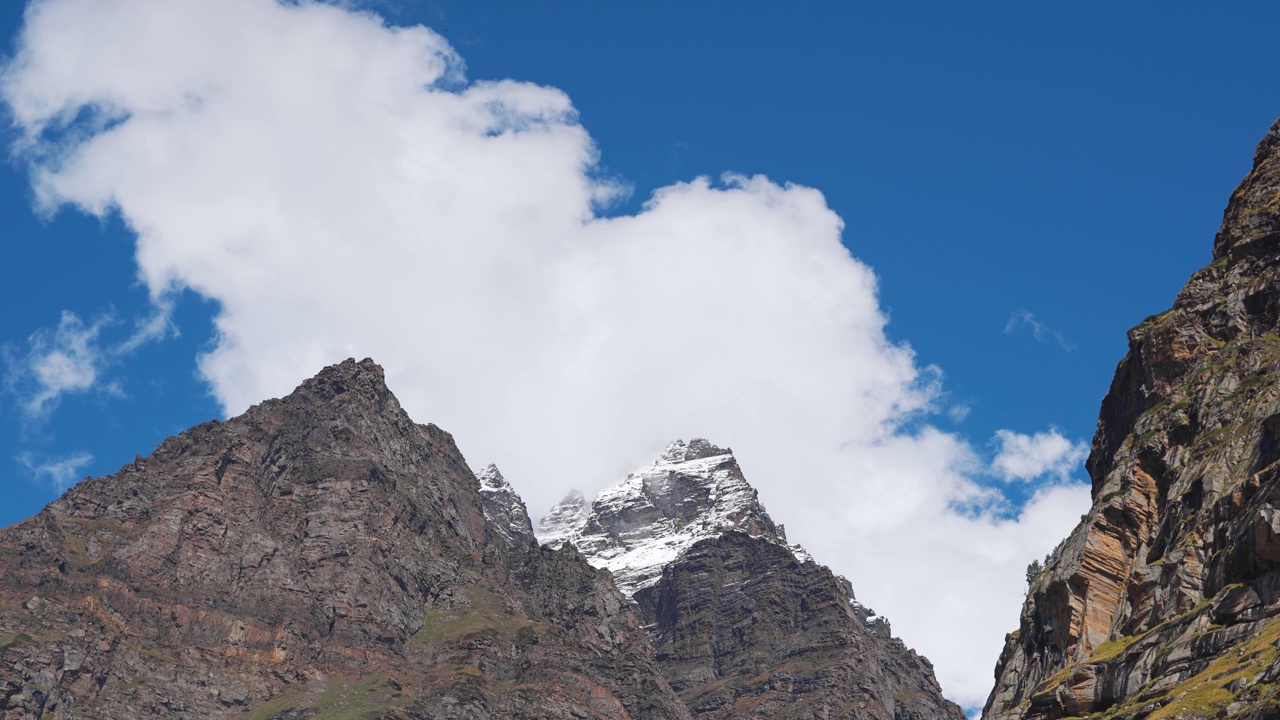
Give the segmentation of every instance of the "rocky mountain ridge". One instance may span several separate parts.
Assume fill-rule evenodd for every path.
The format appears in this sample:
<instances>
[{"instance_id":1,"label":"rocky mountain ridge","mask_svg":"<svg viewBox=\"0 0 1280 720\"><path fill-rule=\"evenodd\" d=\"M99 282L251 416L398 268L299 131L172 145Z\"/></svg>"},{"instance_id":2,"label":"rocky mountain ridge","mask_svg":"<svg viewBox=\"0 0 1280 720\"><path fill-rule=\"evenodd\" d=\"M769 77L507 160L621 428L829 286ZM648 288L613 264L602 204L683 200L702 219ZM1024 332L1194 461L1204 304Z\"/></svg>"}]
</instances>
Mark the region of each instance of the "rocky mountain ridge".
<instances>
[{"instance_id":1,"label":"rocky mountain ridge","mask_svg":"<svg viewBox=\"0 0 1280 720\"><path fill-rule=\"evenodd\" d=\"M787 543L784 527L771 519L730 450L701 439L672 442L653 463L600 492L591 504L576 491L548 512L535 533L550 546L575 545L593 566L610 569L623 593L630 595L665 677L697 717L710 719L748 717L788 718L843 717L908 720L964 717L959 707L943 698L929 663L892 636L888 622L857 602L850 582L817 563L801 546Z\"/></svg>"},{"instance_id":2,"label":"rocky mountain ridge","mask_svg":"<svg viewBox=\"0 0 1280 720\"><path fill-rule=\"evenodd\" d=\"M619 592L609 571L593 568L570 542L553 548L538 543L523 503L494 466L473 474L447 432L409 420L372 360L331 365L285 398L263 402L236 419L197 425L112 475L85 480L34 517L0 532L0 718L251 718L255 720L581 718L653 719L716 718L961 718L959 709L942 699L929 665L856 610L847 587L822 566L797 558L747 486L737 485L724 459L695 442L661 460L668 465L703 462L727 496L750 498L735 527L762 531L754 537L720 524L659 570L634 601ZM667 491L674 515L699 528L701 503Z\"/></svg>"},{"instance_id":3,"label":"rocky mountain ridge","mask_svg":"<svg viewBox=\"0 0 1280 720\"><path fill-rule=\"evenodd\" d=\"M1093 507L1030 585L1017 632L1010 633L996 670L996 684L983 713L988 720L1084 717L1160 720L1166 718L1247 718L1258 720L1280 717L1280 286L1280 120L1258 145L1252 169L1232 195L1213 245L1213 262L1192 275L1169 311L1148 318L1129 332L1129 349L1104 400L1087 467L1093 480Z\"/></svg>"},{"instance_id":4,"label":"rocky mountain ridge","mask_svg":"<svg viewBox=\"0 0 1280 720\"><path fill-rule=\"evenodd\" d=\"M730 528L786 545L785 528L772 520L759 501L757 492L746 480L732 452L697 437L687 443L679 439L669 445L652 464L628 475L624 480L601 491L592 503L586 503L579 491L573 491L543 517L534 533L543 544L573 543L595 566L610 569L620 590L629 595L658 581L664 567L699 540L717 537ZM788 546L801 562L810 559L807 553L798 545Z\"/></svg>"}]
</instances>

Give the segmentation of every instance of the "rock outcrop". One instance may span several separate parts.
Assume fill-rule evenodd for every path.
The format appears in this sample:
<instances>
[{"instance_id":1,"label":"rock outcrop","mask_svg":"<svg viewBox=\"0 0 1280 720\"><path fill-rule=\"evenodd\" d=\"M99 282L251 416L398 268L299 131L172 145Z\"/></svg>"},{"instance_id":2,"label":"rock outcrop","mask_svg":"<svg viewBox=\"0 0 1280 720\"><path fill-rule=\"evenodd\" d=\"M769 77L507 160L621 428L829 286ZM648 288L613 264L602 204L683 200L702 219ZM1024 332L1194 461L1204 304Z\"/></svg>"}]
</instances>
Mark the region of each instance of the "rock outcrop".
<instances>
[{"instance_id":1,"label":"rock outcrop","mask_svg":"<svg viewBox=\"0 0 1280 720\"><path fill-rule=\"evenodd\" d=\"M479 482L484 514L499 534L511 545L522 545L534 538L532 524L523 501L501 474L496 465L490 464L476 475Z\"/></svg>"},{"instance_id":2,"label":"rock outcrop","mask_svg":"<svg viewBox=\"0 0 1280 720\"><path fill-rule=\"evenodd\" d=\"M575 491L542 518L535 534L545 544L573 543L595 566L610 569L620 590L629 595L657 581L665 566L700 539L716 537L731 528L785 543L784 528L774 523L758 500L757 491L748 484L732 452L701 439L673 442L654 463L633 473L619 483L600 492L589 508L581 494Z\"/></svg>"},{"instance_id":3,"label":"rock outcrop","mask_svg":"<svg viewBox=\"0 0 1280 720\"><path fill-rule=\"evenodd\" d=\"M571 496L539 524L539 536L553 544L573 543L593 565L609 568L632 596L665 678L699 719L764 718L774 719L851 718L870 720L961 720L961 709L943 698L929 662L892 637L888 623L855 601L850 583L812 560L801 547L787 544L783 528L770 518L730 451L701 440L674 443L652 464L600 493L588 510L580 494Z\"/></svg>"},{"instance_id":4,"label":"rock outcrop","mask_svg":"<svg viewBox=\"0 0 1280 720\"><path fill-rule=\"evenodd\" d=\"M1087 467L1093 480L1093 507L1031 583L1018 630L1008 637L983 717L993 720L1095 716L1110 718L1280 718L1280 442L1280 125L1279 121L1258 146L1253 169L1231 197L1215 241L1213 262L1193 275L1169 311L1149 318L1129 332L1129 349L1104 400Z\"/></svg>"},{"instance_id":5,"label":"rock outcrop","mask_svg":"<svg viewBox=\"0 0 1280 720\"><path fill-rule=\"evenodd\" d=\"M495 472L486 474L484 490L445 431L410 421L384 383L382 370L369 360L333 365L283 399L264 402L234 420L204 424L181 434L112 476L86 480L29 520L0 532L0 718L59 718L688 718L690 713L661 676L648 640L607 572L594 569L573 549L541 548Z\"/></svg>"}]
</instances>

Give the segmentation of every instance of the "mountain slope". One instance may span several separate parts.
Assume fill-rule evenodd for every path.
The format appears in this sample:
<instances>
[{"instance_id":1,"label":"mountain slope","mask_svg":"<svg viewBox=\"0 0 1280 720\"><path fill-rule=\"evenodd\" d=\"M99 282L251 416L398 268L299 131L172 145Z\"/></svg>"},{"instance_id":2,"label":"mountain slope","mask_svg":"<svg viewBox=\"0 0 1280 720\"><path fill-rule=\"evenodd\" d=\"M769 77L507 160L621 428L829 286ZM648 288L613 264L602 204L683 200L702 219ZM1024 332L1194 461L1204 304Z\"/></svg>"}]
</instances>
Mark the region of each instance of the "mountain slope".
<instances>
[{"instance_id":1,"label":"mountain slope","mask_svg":"<svg viewBox=\"0 0 1280 720\"><path fill-rule=\"evenodd\" d=\"M1097 713L1106 718L1280 718L1280 649L1280 324L1280 122L1276 123L1258 147L1252 170L1232 195L1215 241L1213 262L1193 275L1169 311L1149 318L1129 332L1129 349L1104 400L1088 466L1093 483L1093 507L1030 586L1018 631L1009 636L996 671L997 682L983 715L989 719L1081 717Z\"/></svg>"},{"instance_id":2,"label":"mountain slope","mask_svg":"<svg viewBox=\"0 0 1280 720\"><path fill-rule=\"evenodd\" d=\"M959 707L943 699L929 663L891 636L889 624L855 601L849 583L815 562L800 547L786 544L784 529L772 521L729 450L698 439L673 443L654 463L602 492L588 508L580 494L572 494L539 523L538 536L555 544L569 542L578 546L591 563L613 570L622 589L630 590L664 676L698 718L840 718L918 720L964 717Z\"/></svg>"},{"instance_id":3,"label":"mountain slope","mask_svg":"<svg viewBox=\"0 0 1280 720\"><path fill-rule=\"evenodd\" d=\"M38 515L0 533L0 718L144 717L191 718L448 718L689 717L686 709L660 676L648 642L607 574L592 568L572 549L552 550L486 516L486 495L446 432L411 422L384 384L381 368L367 360L331 366L284 399L268 401L227 422L201 425L165 442L151 455L110 476L84 481Z\"/></svg>"}]
</instances>

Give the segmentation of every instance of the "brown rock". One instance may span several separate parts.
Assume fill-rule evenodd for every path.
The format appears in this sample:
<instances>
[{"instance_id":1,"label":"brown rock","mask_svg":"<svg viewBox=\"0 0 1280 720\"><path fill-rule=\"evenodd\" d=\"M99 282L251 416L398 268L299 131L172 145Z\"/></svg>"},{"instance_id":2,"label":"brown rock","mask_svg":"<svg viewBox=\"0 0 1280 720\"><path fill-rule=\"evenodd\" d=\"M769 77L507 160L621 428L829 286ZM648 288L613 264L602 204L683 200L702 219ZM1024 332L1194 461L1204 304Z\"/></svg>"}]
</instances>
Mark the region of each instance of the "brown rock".
<instances>
[{"instance_id":1,"label":"brown rock","mask_svg":"<svg viewBox=\"0 0 1280 720\"><path fill-rule=\"evenodd\" d=\"M983 713L989 719L1080 717L1102 712L1108 718L1280 717L1276 642L1280 637L1280 453L1280 121L1259 145L1251 172L1233 194L1214 245L1214 262L1193 275L1168 312L1149 318L1129 332L1129 349L1105 398L1087 466L1093 481L1093 507L1031 584L1018 631L1009 636L996 670L996 684Z\"/></svg>"},{"instance_id":2,"label":"brown rock","mask_svg":"<svg viewBox=\"0 0 1280 720\"><path fill-rule=\"evenodd\" d=\"M274 717L461 718L539 717L684 718L689 714L660 675L647 640L607 573L592 569L573 549L552 551L487 519L479 485L447 432L411 421L385 386L381 369L369 360L331 366L284 399L264 402L234 420L204 424L168 440L152 454L115 474L83 482L36 516L0 534L0 718L145 717L188 718Z\"/></svg>"}]
</instances>

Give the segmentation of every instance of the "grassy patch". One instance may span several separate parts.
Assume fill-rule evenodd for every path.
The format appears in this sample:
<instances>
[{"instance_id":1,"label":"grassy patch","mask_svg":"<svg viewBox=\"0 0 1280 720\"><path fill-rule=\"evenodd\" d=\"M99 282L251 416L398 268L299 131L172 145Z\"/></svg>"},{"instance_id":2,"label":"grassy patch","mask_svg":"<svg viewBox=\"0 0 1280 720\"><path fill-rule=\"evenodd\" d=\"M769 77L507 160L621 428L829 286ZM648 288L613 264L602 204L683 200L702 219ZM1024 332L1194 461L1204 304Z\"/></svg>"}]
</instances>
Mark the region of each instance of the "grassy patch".
<instances>
[{"instance_id":1,"label":"grassy patch","mask_svg":"<svg viewBox=\"0 0 1280 720\"><path fill-rule=\"evenodd\" d=\"M1085 665L1109 662L1119 657L1134 644L1171 624L1187 619L1202 611L1211 604L1211 599L1205 599L1186 612L1162 622L1140 634L1112 639L1100 644L1086 657L1065 667L1039 683L1033 692L1033 697L1051 692L1068 679L1075 670Z\"/></svg>"},{"instance_id":2,"label":"grassy patch","mask_svg":"<svg viewBox=\"0 0 1280 720\"><path fill-rule=\"evenodd\" d=\"M467 665L439 664L430 668L427 680L432 695L445 695L463 703L487 703L488 679L478 667ZM497 689L498 692L510 692L521 687L514 682L510 682Z\"/></svg>"},{"instance_id":3,"label":"grassy patch","mask_svg":"<svg viewBox=\"0 0 1280 720\"><path fill-rule=\"evenodd\" d=\"M34 644L36 641L32 636L26 633L17 633L0 637L0 653L5 652L14 647L25 644Z\"/></svg>"},{"instance_id":4,"label":"grassy patch","mask_svg":"<svg viewBox=\"0 0 1280 720\"><path fill-rule=\"evenodd\" d=\"M526 617L507 608L501 599L486 589L475 586L467 586L460 589L462 600L447 608L437 608L427 612L422 627L404 643L406 649L427 645L458 642L485 633L508 636L537 625Z\"/></svg>"},{"instance_id":5,"label":"grassy patch","mask_svg":"<svg viewBox=\"0 0 1280 720\"><path fill-rule=\"evenodd\" d=\"M138 654L154 662L167 663L174 661L172 657L161 652L146 648L138 647L134 649L139 653Z\"/></svg>"},{"instance_id":6,"label":"grassy patch","mask_svg":"<svg viewBox=\"0 0 1280 720\"><path fill-rule=\"evenodd\" d=\"M274 716L284 712L298 707L298 700L290 696L281 696L270 700L260 706L254 711L252 715L248 716L247 720L268 720Z\"/></svg>"},{"instance_id":7,"label":"grassy patch","mask_svg":"<svg viewBox=\"0 0 1280 720\"><path fill-rule=\"evenodd\" d=\"M1124 703L1092 716L1106 720L1128 716L1153 703L1160 705L1145 720L1175 720L1181 713L1212 717L1228 705L1241 699L1226 686L1240 679L1252 681L1274 664L1280 654L1276 644L1280 639L1280 621L1270 623L1255 637L1233 648L1228 649L1201 672L1153 696L1148 694L1154 680ZM1274 701L1274 691L1245 701L1252 705L1261 706Z\"/></svg>"},{"instance_id":8,"label":"grassy patch","mask_svg":"<svg viewBox=\"0 0 1280 720\"><path fill-rule=\"evenodd\" d=\"M1156 315L1147 316L1135 329L1153 326L1163 321L1171 316L1176 310L1171 308L1171 309Z\"/></svg>"},{"instance_id":9,"label":"grassy patch","mask_svg":"<svg viewBox=\"0 0 1280 720\"><path fill-rule=\"evenodd\" d=\"M1128 491L1124 489L1120 489L1109 492L1105 494L1099 499L1098 504L1105 504L1117 497L1124 495Z\"/></svg>"},{"instance_id":10,"label":"grassy patch","mask_svg":"<svg viewBox=\"0 0 1280 720\"><path fill-rule=\"evenodd\" d=\"M1089 657L1089 662L1097 663L1109 661L1119 656L1143 635L1121 637L1106 641L1094 649L1092 654Z\"/></svg>"},{"instance_id":11,"label":"grassy patch","mask_svg":"<svg viewBox=\"0 0 1280 720\"><path fill-rule=\"evenodd\" d=\"M118 691L124 693L128 693L141 688L147 684L147 677L137 676L131 682L123 683L118 686Z\"/></svg>"},{"instance_id":12,"label":"grassy patch","mask_svg":"<svg viewBox=\"0 0 1280 720\"><path fill-rule=\"evenodd\" d=\"M317 701L308 707L310 720L351 720L378 715L391 708L409 707L415 700L402 692L399 683L394 682L384 673L377 673L359 681L333 683Z\"/></svg>"},{"instance_id":13,"label":"grassy patch","mask_svg":"<svg viewBox=\"0 0 1280 720\"><path fill-rule=\"evenodd\" d=\"M1278 654L1276 643L1280 640L1280 621L1275 621L1266 626L1258 635L1236 647L1227 650L1202 672L1171 688L1165 696L1173 699L1150 716L1148 720L1163 720L1175 717L1179 712L1192 712L1211 716L1237 698L1226 686L1239 678L1247 678L1251 681L1274 664Z\"/></svg>"}]
</instances>

